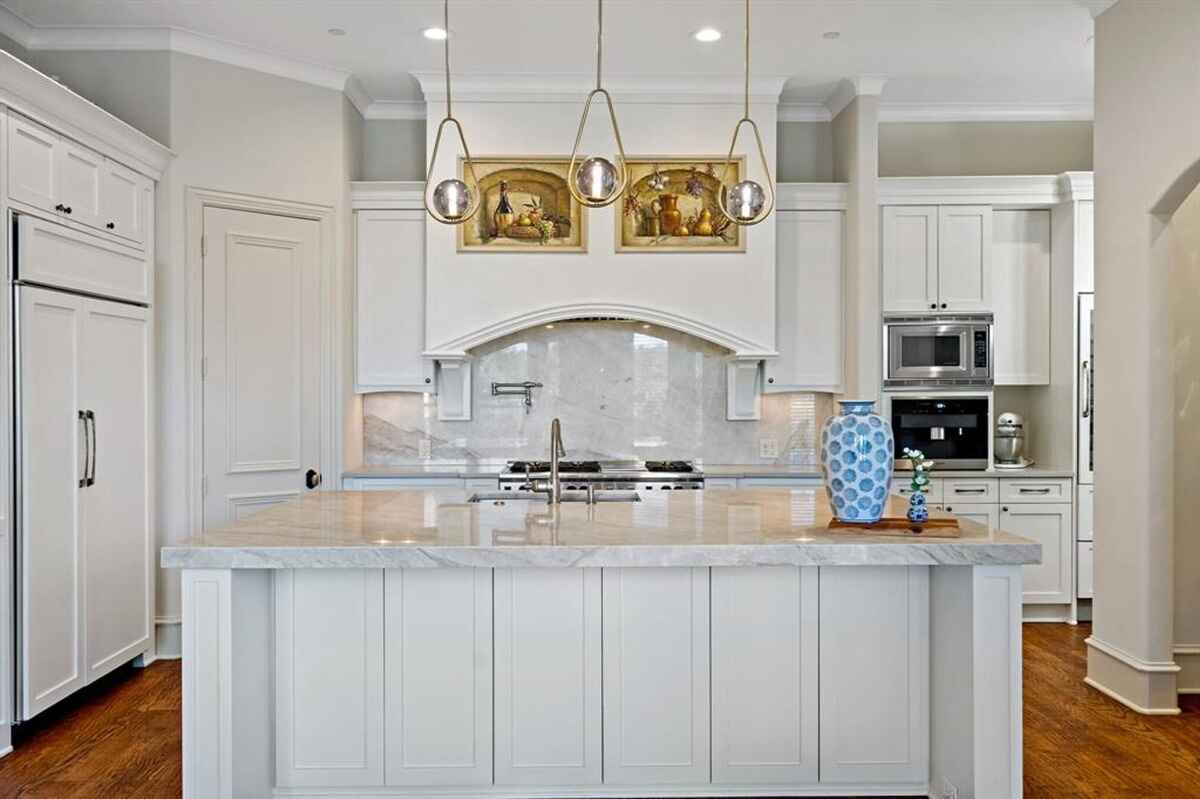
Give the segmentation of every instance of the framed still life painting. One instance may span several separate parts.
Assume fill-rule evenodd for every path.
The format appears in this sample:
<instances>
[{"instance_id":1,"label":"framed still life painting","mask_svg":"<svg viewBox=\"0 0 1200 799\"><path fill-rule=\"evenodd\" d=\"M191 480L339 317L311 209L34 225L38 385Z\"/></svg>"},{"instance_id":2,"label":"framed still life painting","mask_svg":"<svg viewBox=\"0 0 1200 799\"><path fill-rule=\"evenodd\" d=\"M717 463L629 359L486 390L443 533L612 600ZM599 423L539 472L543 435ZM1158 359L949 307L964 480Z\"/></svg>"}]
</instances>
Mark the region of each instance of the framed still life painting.
<instances>
[{"instance_id":1,"label":"framed still life painting","mask_svg":"<svg viewBox=\"0 0 1200 799\"><path fill-rule=\"evenodd\" d=\"M473 218L458 227L458 252L586 252L586 217L581 206L572 197L567 185L567 176L570 159L559 157L499 156L472 158L481 194L479 210ZM463 159L459 158L459 176L465 181Z\"/></svg>"},{"instance_id":2,"label":"framed still life painting","mask_svg":"<svg viewBox=\"0 0 1200 799\"><path fill-rule=\"evenodd\" d=\"M620 204L621 211L616 230L616 252L745 252L744 231L721 214L717 201L725 160L724 156L686 157L663 157L629 157L630 186ZM727 181L730 186L740 180L744 169L744 157L734 158Z\"/></svg>"}]
</instances>

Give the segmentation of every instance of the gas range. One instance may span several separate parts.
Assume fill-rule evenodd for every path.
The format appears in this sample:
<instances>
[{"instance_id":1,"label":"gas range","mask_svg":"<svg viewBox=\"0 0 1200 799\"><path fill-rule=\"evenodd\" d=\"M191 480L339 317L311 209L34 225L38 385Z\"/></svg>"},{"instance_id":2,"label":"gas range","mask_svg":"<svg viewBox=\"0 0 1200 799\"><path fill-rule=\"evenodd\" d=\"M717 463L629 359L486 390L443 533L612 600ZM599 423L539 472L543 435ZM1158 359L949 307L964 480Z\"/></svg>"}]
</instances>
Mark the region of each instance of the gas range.
<instances>
[{"instance_id":1,"label":"gas range","mask_svg":"<svg viewBox=\"0 0 1200 799\"><path fill-rule=\"evenodd\" d=\"M704 475L689 461L583 461L561 460L559 464L560 480L564 491L586 490L590 484L599 490L634 489L639 491L700 489L704 487ZM549 479L551 464L547 461L509 461L499 478L501 490L516 490L529 479Z\"/></svg>"}]
</instances>

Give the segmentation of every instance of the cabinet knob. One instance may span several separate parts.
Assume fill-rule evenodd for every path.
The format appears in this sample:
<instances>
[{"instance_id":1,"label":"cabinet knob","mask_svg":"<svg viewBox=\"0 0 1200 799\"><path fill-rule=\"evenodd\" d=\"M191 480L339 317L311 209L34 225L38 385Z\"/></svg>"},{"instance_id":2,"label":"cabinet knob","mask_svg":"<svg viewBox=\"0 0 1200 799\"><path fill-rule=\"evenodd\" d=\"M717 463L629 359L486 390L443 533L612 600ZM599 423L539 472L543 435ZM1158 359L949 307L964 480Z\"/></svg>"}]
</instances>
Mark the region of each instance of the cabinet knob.
<instances>
[{"instance_id":1,"label":"cabinet knob","mask_svg":"<svg viewBox=\"0 0 1200 799\"><path fill-rule=\"evenodd\" d=\"M946 512L952 512L953 508L949 506L946 506L945 509Z\"/></svg>"},{"instance_id":2,"label":"cabinet knob","mask_svg":"<svg viewBox=\"0 0 1200 799\"><path fill-rule=\"evenodd\" d=\"M1006 506L1004 506L1001 508L1001 512L1007 513L1009 510L1010 509Z\"/></svg>"},{"instance_id":3,"label":"cabinet knob","mask_svg":"<svg viewBox=\"0 0 1200 799\"><path fill-rule=\"evenodd\" d=\"M932 309L936 309L937 307L937 303L931 303L930 308Z\"/></svg>"},{"instance_id":4,"label":"cabinet knob","mask_svg":"<svg viewBox=\"0 0 1200 799\"><path fill-rule=\"evenodd\" d=\"M111 221L106 224L106 228L110 230L116 229L115 228L115 223Z\"/></svg>"},{"instance_id":5,"label":"cabinet knob","mask_svg":"<svg viewBox=\"0 0 1200 799\"><path fill-rule=\"evenodd\" d=\"M428 384L432 382L431 378L427 377L423 379L425 383Z\"/></svg>"},{"instance_id":6,"label":"cabinet knob","mask_svg":"<svg viewBox=\"0 0 1200 799\"><path fill-rule=\"evenodd\" d=\"M59 203L55 205L55 210L61 212L66 210L66 208L63 204Z\"/></svg>"},{"instance_id":7,"label":"cabinet knob","mask_svg":"<svg viewBox=\"0 0 1200 799\"><path fill-rule=\"evenodd\" d=\"M946 309L947 308L947 304L946 303L942 303L941 306L942 309Z\"/></svg>"},{"instance_id":8,"label":"cabinet knob","mask_svg":"<svg viewBox=\"0 0 1200 799\"><path fill-rule=\"evenodd\" d=\"M769 378L768 379L768 383L773 384L775 381L776 380L772 377L771 377Z\"/></svg>"},{"instance_id":9,"label":"cabinet knob","mask_svg":"<svg viewBox=\"0 0 1200 799\"><path fill-rule=\"evenodd\" d=\"M63 209L65 213L70 214L72 213L72 208L69 206L67 206Z\"/></svg>"}]
</instances>

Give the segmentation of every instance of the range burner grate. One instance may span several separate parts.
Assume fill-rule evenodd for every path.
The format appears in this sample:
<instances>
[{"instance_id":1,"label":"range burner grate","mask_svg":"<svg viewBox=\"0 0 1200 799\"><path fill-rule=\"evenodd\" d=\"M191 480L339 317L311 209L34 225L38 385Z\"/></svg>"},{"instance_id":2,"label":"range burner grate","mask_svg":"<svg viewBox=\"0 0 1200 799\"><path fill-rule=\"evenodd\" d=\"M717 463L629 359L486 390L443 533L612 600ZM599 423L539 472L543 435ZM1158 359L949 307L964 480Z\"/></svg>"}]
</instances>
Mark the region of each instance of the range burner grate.
<instances>
[{"instance_id":1,"label":"range burner grate","mask_svg":"<svg viewBox=\"0 0 1200 799\"><path fill-rule=\"evenodd\" d=\"M596 461L559 461L559 469L561 473L599 473L601 469L600 463ZM551 468L550 461L511 461L507 470L512 473L523 474L528 470L533 473L549 472Z\"/></svg>"},{"instance_id":2,"label":"range burner grate","mask_svg":"<svg viewBox=\"0 0 1200 799\"><path fill-rule=\"evenodd\" d=\"M690 473L694 471L693 465L687 461L646 461L645 464L646 471L660 473Z\"/></svg>"}]
</instances>

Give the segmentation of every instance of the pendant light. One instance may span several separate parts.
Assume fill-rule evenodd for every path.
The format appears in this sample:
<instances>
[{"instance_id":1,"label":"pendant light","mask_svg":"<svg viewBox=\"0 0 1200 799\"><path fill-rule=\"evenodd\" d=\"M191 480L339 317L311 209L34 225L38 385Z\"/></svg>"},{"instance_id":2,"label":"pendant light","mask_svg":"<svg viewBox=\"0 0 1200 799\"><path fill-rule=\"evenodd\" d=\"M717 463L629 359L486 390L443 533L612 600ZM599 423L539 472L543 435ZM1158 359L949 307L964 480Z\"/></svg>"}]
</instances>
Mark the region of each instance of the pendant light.
<instances>
[{"instance_id":1,"label":"pendant light","mask_svg":"<svg viewBox=\"0 0 1200 799\"><path fill-rule=\"evenodd\" d=\"M596 88L588 94L583 111L568 170L568 188L573 198L582 205L593 208L608 206L616 201L624 192L628 183L628 168L611 96L602 86L603 0L597 0ZM603 95L607 106L617 147L617 165L602 156L590 156L579 162L578 153L592 102L597 95Z\"/></svg>"},{"instance_id":2,"label":"pendant light","mask_svg":"<svg viewBox=\"0 0 1200 799\"><path fill-rule=\"evenodd\" d=\"M479 207L478 182L461 123L452 115L450 64L449 50L450 46L448 6L449 0L444 0L444 29L447 33L444 43L446 90L446 115L438 127L425 183L424 204L426 211L437 221L444 224L462 224L474 216ZM474 189L458 178L448 178L439 182L430 192L430 186L444 129L451 122L456 130L464 153L464 175L469 177Z\"/></svg>"},{"instance_id":3,"label":"pendant light","mask_svg":"<svg viewBox=\"0 0 1200 799\"><path fill-rule=\"evenodd\" d=\"M755 225L765 220L771 213L775 204L775 191L761 136L757 124L750 118L750 0L745 0L745 27L744 36L745 58L745 79L744 114L735 127L729 151L721 178L722 189L717 197L720 210L726 217L739 226ZM744 124L748 124L754 132L763 172L767 182L766 190L756 181L747 178L728 188L726 180L733 165L733 155L739 133Z\"/></svg>"}]
</instances>

